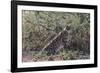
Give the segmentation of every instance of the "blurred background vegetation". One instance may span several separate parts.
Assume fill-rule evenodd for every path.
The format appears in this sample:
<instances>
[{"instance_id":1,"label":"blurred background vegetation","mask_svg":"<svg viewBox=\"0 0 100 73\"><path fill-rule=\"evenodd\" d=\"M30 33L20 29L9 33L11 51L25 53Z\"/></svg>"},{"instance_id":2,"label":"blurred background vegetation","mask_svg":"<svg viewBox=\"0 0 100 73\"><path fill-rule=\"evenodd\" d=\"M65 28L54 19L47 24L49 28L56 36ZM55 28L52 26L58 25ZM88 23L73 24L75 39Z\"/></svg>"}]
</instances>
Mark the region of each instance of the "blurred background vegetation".
<instances>
[{"instance_id":1,"label":"blurred background vegetation","mask_svg":"<svg viewBox=\"0 0 100 73\"><path fill-rule=\"evenodd\" d=\"M88 13L84 13L66 12L62 12L44 11L40 11L26 10L22 10L22 48L23 62L32 61L38 61L61 60L65 60L82 59L89 59L90 55L90 14ZM54 55L52 54L48 55L48 51L46 51L44 50L41 54L41 55L38 54L43 48L46 44L50 42L50 40L51 40L65 28L63 27L67 27L68 26L72 29L69 29L70 34L68 34L68 36L65 35L64 37L67 37L67 41L67 42L64 43L68 43L68 47L67 48L63 47L59 50L59 52Z\"/></svg>"}]
</instances>

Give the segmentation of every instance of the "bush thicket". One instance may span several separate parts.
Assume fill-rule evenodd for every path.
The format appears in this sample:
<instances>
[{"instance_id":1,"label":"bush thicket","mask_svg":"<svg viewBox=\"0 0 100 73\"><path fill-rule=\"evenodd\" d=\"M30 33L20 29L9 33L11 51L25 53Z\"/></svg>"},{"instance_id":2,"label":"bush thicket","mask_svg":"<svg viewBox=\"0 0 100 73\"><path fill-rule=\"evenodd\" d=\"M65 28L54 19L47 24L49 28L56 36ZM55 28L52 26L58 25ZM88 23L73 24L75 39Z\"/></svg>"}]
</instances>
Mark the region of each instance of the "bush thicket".
<instances>
[{"instance_id":1,"label":"bush thicket","mask_svg":"<svg viewBox=\"0 0 100 73\"><path fill-rule=\"evenodd\" d=\"M78 59L89 58L90 46L90 14L88 13L83 13L67 12L61 12L45 11L39 11L27 10L23 10L22 13L22 49L23 55L27 55L29 54L33 56L32 58L35 62L34 57L40 58L40 60L52 60L52 57L54 61L55 56L61 59L63 58L63 60L72 59ZM67 40L66 44L67 42L67 47L63 47L54 55L50 54L49 56L48 53L50 51L46 51L44 50L41 54L41 55L38 54L43 48L46 44L50 42L56 35L64 29L64 27L66 27L68 26L71 28L68 30L69 34L67 35L62 36L68 39ZM83 57L86 56L87 54L87 57ZM78 57L83 56L80 58ZM62 39L65 40L66 40L66 39Z\"/></svg>"}]
</instances>

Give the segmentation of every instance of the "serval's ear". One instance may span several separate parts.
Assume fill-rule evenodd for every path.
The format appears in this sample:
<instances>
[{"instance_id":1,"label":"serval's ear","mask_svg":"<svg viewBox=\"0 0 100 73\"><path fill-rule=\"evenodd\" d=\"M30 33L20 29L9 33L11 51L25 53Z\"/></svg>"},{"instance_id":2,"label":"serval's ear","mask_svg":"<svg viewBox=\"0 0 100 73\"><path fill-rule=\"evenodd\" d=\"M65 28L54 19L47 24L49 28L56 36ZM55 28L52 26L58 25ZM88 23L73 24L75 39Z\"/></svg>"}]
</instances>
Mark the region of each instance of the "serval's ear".
<instances>
[{"instance_id":1,"label":"serval's ear","mask_svg":"<svg viewBox=\"0 0 100 73\"><path fill-rule=\"evenodd\" d=\"M69 26L68 24L66 27L66 30L70 30L71 28L70 24Z\"/></svg>"}]
</instances>

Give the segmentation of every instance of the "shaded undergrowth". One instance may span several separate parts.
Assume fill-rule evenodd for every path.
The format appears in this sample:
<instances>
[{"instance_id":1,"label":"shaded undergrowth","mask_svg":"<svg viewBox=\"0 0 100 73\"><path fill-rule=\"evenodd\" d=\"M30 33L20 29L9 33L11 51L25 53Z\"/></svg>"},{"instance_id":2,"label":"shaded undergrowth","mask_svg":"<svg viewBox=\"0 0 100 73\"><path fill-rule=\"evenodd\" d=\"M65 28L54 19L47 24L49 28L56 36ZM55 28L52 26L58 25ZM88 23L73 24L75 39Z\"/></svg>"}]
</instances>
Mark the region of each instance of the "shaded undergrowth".
<instances>
[{"instance_id":1,"label":"shaded undergrowth","mask_svg":"<svg viewBox=\"0 0 100 73\"><path fill-rule=\"evenodd\" d=\"M47 51L44 51L40 54L37 53L40 51L31 51L27 53L23 52L23 62L33 62L46 61L57 61L61 60L59 61L64 60L74 60L85 59L89 59L90 57L89 53L83 51L75 50L69 50L61 49L60 51L53 55L48 53Z\"/></svg>"}]
</instances>

